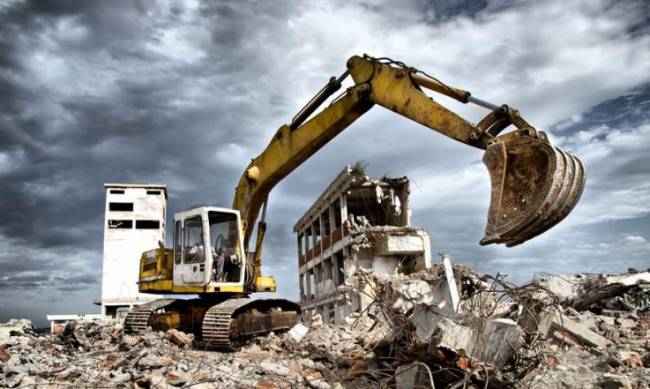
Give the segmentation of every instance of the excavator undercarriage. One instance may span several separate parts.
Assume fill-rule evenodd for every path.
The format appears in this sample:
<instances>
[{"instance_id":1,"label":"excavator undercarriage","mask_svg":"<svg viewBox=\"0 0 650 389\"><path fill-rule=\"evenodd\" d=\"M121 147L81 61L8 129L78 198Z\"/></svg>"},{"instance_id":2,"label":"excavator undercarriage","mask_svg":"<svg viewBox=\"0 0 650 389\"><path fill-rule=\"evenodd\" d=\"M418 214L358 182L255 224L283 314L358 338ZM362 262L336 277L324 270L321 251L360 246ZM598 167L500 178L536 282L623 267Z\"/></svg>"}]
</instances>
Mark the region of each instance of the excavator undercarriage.
<instances>
[{"instance_id":1,"label":"excavator undercarriage","mask_svg":"<svg viewBox=\"0 0 650 389\"><path fill-rule=\"evenodd\" d=\"M301 313L299 305L285 299L260 299L254 300L245 297L225 296L219 296L223 299L219 302L209 298L200 298L188 300L174 299L160 299L137 306L127 314L124 325L126 331L134 333L143 332L150 329L164 331L175 328L197 335L197 343L202 348L226 351L235 350L238 341L254 335L275 331L288 330L297 323Z\"/></svg>"}]
</instances>

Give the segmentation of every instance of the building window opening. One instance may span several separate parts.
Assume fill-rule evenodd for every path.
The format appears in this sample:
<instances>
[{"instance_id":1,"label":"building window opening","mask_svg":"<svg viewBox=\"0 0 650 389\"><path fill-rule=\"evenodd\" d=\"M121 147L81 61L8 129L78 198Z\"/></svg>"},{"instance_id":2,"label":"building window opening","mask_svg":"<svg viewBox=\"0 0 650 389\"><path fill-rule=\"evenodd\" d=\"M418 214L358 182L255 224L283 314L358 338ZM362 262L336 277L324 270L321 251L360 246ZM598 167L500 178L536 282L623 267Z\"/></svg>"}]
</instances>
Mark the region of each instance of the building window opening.
<instances>
[{"instance_id":1,"label":"building window opening","mask_svg":"<svg viewBox=\"0 0 650 389\"><path fill-rule=\"evenodd\" d=\"M318 284L322 283L323 279L322 264L320 263L315 266L315 280L317 284Z\"/></svg>"},{"instance_id":2,"label":"building window opening","mask_svg":"<svg viewBox=\"0 0 650 389\"><path fill-rule=\"evenodd\" d=\"M300 297L301 301L304 301L306 298L306 293L305 278L305 274L301 273L300 272L299 279Z\"/></svg>"},{"instance_id":3,"label":"building window opening","mask_svg":"<svg viewBox=\"0 0 650 389\"><path fill-rule=\"evenodd\" d=\"M306 252L310 250L311 249L313 245L312 243L311 234L309 230L308 229L305 233L304 238L305 236L305 250Z\"/></svg>"},{"instance_id":4,"label":"building window opening","mask_svg":"<svg viewBox=\"0 0 650 389\"><path fill-rule=\"evenodd\" d=\"M136 229L159 229L160 227L160 221L156 220L136 220Z\"/></svg>"},{"instance_id":5,"label":"building window opening","mask_svg":"<svg viewBox=\"0 0 650 389\"><path fill-rule=\"evenodd\" d=\"M108 228L111 229L132 229L133 225L132 220L109 220L108 223Z\"/></svg>"},{"instance_id":6,"label":"building window opening","mask_svg":"<svg viewBox=\"0 0 650 389\"><path fill-rule=\"evenodd\" d=\"M314 235L314 241L316 245L321 239L321 235L319 219L315 219L317 220L312 223L312 228Z\"/></svg>"},{"instance_id":7,"label":"building window opening","mask_svg":"<svg viewBox=\"0 0 650 389\"><path fill-rule=\"evenodd\" d=\"M335 263L336 267L333 271L335 272L334 277L333 277L335 281L336 286L342 285L344 282L345 275L344 268L344 257L342 251L340 251L335 254L334 254L336 259Z\"/></svg>"},{"instance_id":8,"label":"building window opening","mask_svg":"<svg viewBox=\"0 0 650 389\"><path fill-rule=\"evenodd\" d=\"M146 191L147 195L160 195L161 193L161 191L159 190L148 190Z\"/></svg>"},{"instance_id":9,"label":"building window opening","mask_svg":"<svg viewBox=\"0 0 650 389\"><path fill-rule=\"evenodd\" d=\"M112 211L133 211L133 203L121 202L112 202L110 203L109 204L109 210Z\"/></svg>"},{"instance_id":10,"label":"building window opening","mask_svg":"<svg viewBox=\"0 0 650 389\"><path fill-rule=\"evenodd\" d=\"M120 189L113 189L108 192L111 194L124 194L125 192L124 190Z\"/></svg>"},{"instance_id":11,"label":"building window opening","mask_svg":"<svg viewBox=\"0 0 650 389\"><path fill-rule=\"evenodd\" d=\"M341 227L342 223L341 203L340 200L336 200L333 204L332 206L334 210L334 222L335 228L337 228Z\"/></svg>"},{"instance_id":12,"label":"building window opening","mask_svg":"<svg viewBox=\"0 0 650 389\"><path fill-rule=\"evenodd\" d=\"M323 262L323 271L324 269L323 275L323 279L326 280L331 280L332 278L332 259L331 257L326 259Z\"/></svg>"},{"instance_id":13,"label":"building window opening","mask_svg":"<svg viewBox=\"0 0 650 389\"><path fill-rule=\"evenodd\" d=\"M323 233L326 238L331 234L331 229L329 213L329 208L325 210L325 212L321 215L323 227Z\"/></svg>"},{"instance_id":14,"label":"building window opening","mask_svg":"<svg viewBox=\"0 0 650 389\"><path fill-rule=\"evenodd\" d=\"M310 269L308 273L308 299L311 300L315 299L315 281L314 270Z\"/></svg>"},{"instance_id":15,"label":"building window opening","mask_svg":"<svg viewBox=\"0 0 650 389\"><path fill-rule=\"evenodd\" d=\"M305 255L305 252L303 243L304 239L304 235L303 234L299 234L298 237L298 252L299 256L301 256Z\"/></svg>"}]
</instances>

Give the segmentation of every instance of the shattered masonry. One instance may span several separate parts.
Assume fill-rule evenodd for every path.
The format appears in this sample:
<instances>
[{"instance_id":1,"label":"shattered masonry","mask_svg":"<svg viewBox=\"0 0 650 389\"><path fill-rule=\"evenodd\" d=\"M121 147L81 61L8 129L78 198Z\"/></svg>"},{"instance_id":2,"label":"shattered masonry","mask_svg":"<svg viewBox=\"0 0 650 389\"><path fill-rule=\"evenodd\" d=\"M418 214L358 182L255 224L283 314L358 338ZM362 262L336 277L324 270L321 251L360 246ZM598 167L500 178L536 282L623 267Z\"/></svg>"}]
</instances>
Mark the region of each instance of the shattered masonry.
<instances>
[{"instance_id":1,"label":"shattered masonry","mask_svg":"<svg viewBox=\"0 0 650 389\"><path fill-rule=\"evenodd\" d=\"M371 301L367 294L337 291L338 287L344 284L351 271L358 266L365 269L371 269L378 274L391 274L396 271L410 273L431 266L430 237L423 229L410 227L409 190L408 177L371 179L362 170L347 165L293 227L297 235L299 268L300 302L305 320L318 312L326 322L342 323L347 314L362 311Z\"/></svg>"},{"instance_id":2,"label":"shattered masonry","mask_svg":"<svg viewBox=\"0 0 650 389\"><path fill-rule=\"evenodd\" d=\"M503 277L478 273L465 266L451 263L451 258L443 255L442 263L412 274L376 274L371 270L359 269L347 281L353 287L372 284L373 303L362 312L350 314L341 325L324 324L316 314L308 325L298 324L288 332L278 332L251 338L236 352L203 351L204 345L191 334L172 329L165 332L150 331L128 335L119 320L108 318L68 323L53 334L38 334L29 320L14 320L0 324L0 387L19 388L121 387L161 389L174 387L211 389L230 388L312 388L334 389L397 388L401 389L434 388L501 389L600 388L637 389L650 387L650 271L640 272L633 269L623 274L544 275L520 286L512 285ZM456 313L440 307L445 296L438 295L439 285L445 283L456 288L460 297ZM526 319L532 313L538 317L536 326Z\"/></svg>"}]
</instances>

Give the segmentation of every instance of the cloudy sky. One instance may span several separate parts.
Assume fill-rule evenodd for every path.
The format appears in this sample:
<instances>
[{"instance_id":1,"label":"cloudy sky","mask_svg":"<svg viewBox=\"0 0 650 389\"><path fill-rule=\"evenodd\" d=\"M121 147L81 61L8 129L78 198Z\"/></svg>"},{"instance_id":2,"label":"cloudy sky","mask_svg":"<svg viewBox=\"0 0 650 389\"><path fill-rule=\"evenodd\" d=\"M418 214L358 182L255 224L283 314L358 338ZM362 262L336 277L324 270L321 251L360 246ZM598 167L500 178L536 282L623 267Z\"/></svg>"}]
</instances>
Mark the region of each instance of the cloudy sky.
<instances>
[{"instance_id":1,"label":"cloudy sky","mask_svg":"<svg viewBox=\"0 0 650 389\"><path fill-rule=\"evenodd\" d=\"M516 106L530 123L550 133L553 142L581 157L590 175L585 192L575 211L562 223L544 235L515 248L480 247L489 199L489 178L481 160L482 152L445 138L377 106L279 184L271 196L265 270L279 279L279 295L297 298L297 268L293 224L344 165L363 159L372 175L408 175L412 181L413 224L429 230L434 252L447 251L454 259L487 272L503 272L522 282L537 272L601 272L650 267L650 7L647 1L600 1L412 0L396 3L388 0L348 1L40 1L0 0L0 298L0 322L10 317L28 317L43 324L45 313L97 312L90 299L99 297L103 230L104 182L156 182L169 186L169 214L199 204L230 205L236 181L249 160L260 152L280 125L287 122L330 76L341 74L348 56L365 53L398 59L495 103ZM485 112L456 104L450 107L476 121Z\"/></svg>"}]
</instances>

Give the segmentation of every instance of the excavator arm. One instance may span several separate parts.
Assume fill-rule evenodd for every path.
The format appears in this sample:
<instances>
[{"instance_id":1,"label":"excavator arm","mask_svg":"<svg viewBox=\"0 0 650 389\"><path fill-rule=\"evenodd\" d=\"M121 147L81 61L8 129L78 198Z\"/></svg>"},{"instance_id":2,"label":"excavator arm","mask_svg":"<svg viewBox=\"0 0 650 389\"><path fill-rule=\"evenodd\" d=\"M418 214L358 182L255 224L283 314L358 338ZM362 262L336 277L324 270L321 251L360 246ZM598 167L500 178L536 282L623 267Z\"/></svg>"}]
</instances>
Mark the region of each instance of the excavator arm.
<instances>
[{"instance_id":1,"label":"excavator arm","mask_svg":"<svg viewBox=\"0 0 650 389\"><path fill-rule=\"evenodd\" d=\"M244 246L247 250L259 212L263 210L249 272L253 280L260 276L262 246L265 230L265 208L269 193L275 185L376 104L384 107L462 143L485 150L484 162L490 174L492 191L485 237L481 240L481 244L504 243L509 246L519 244L547 230L568 215L578 201L585 182L584 168L578 159L550 145L545 133L537 131L519 116L517 111L507 106L496 106L476 98L466 91L451 87L417 70L391 60L354 56L348 60L346 73L337 78L333 78L294 118L291 123L280 127L264 151L251 161L239 180L233 202L233 208L239 210L242 218ZM475 103L491 111L476 126L435 101L422 91L422 87L455 99L463 103ZM321 105L341 87L341 83L350 74L355 84L322 110L307 120ZM499 135L508 125L514 125L515 131Z\"/></svg>"}]
</instances>

